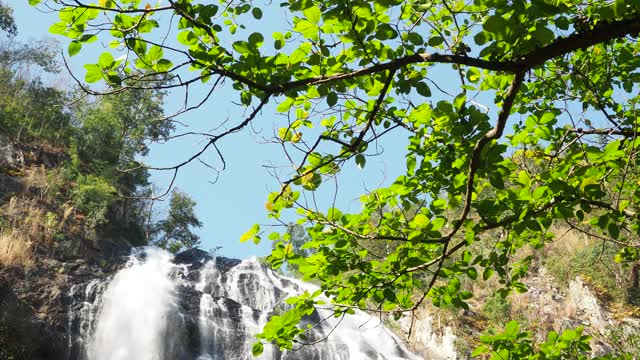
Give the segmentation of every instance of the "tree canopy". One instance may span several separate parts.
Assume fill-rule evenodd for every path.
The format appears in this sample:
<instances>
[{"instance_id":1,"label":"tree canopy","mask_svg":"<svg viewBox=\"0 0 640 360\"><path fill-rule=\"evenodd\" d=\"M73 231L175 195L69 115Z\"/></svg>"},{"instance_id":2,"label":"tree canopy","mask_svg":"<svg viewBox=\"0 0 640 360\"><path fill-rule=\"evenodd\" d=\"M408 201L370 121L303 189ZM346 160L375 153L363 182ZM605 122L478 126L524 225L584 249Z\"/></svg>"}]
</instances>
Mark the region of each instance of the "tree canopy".
<instances>
[{"instance_id":1,"label":"tree canopy","mask_svg":"<svg viewBox=\"0 0 640 360\"><path fill-rule=\"evenodd\" d=\"M617 245L619 262L637 262L639 257L638 124L640 2L633 0L483 0L374 0L290 0L278 4L223 0L218 3L172 0L165 5L154 5L136 0L102 0L92 4L77 0L59 0L48 3L59 10L60 18L50 31L71 38L68 55L76 55L86 44L98 40L111 45L93 64L86 64L85 82L106 82L108 90L85 87L91 93L108 93L147 88L184 89L201 84L207 91L203 99L185 99L184 112L204 102L215 102L217 90L228 87L234 91L247 116L229 121L223 130L202 135L208 140L199 152L185 155L185 162L164 169L176 171L208 150L216 151L219 140L250 126L272 106L288 120L275 135L294 171L278 175L280 189L269 195L266 206L269 218L278 224L288 209L295 209L311 239L303 246L311 255L302 257L291 251L290 237L270 233L269 238L276 243L268 261L277 268L287 261L295 264L306 280L317 280L322 291L289 300L294 308L270 320L259 340L288 348L304 343L304 329L297 325L322 293L331 297L338 317L356 308L402 315L416 310L427 299L437 306L465 307L473 294L462 287L460 280L499 277L503 293L527 291L522 281L532 257L512 261L513 254L522 247L542 248L552 240L551 226L562 223ZM364 168L368 157L377 155L376 141L394 133L407 139L406 165L406 171L390 185L362 192L360 212L348 213L335 208L319 209L302 194L316 191L352 163ZM287 17L280 30L269 34L251 31L255 24L269 17ZM256 224L241 239L259 241L264 234ZM262 342L257 342L254 353L261 353ZM517 335L518 328L513 326L507 332Z\"/></svg>"},{"instance_id":2,"label":"tree canopy","mask_svg":"<svg viewBox=\"0 0 640 360\"><path fill-rule=\"evenodd\" d=\"M171 194L169 210L166 219L157 222L154 226L154 238L152 242L161 248L166 249L173 253L186 249L195 248L199 243L199 236L195 234L191 231L191 227L201 227L202 225L194 213L195 202L184 192L174 189Z\"/></svg>"}]
</instances>

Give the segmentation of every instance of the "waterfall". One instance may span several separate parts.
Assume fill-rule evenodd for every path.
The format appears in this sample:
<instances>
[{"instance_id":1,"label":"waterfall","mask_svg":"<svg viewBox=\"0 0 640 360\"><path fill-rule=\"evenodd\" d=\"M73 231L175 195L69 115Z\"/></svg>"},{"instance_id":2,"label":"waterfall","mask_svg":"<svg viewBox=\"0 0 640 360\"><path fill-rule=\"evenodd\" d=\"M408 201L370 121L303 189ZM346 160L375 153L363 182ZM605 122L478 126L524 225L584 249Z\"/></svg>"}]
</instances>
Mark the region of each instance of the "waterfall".
<instances>
[{"instance_id":1,"label":"waterfall","mask_svg":"<svg viewBox=\"0 0 640 360\"><path fill-rule=\"evenodd\" d=\"M128 266L116 274L102 296L102 303L96 326L87 346L87 355L90 360L158 360L165 359L166 340L170 340L171 326L167 320L176 309L175 289L176 285L169 275L174 266L169 253L156 249L146 249L144 259L133 256Z\"/></svg>"},{"instance_id":2,"label":"waterfall","mask_svg":"<svg viewBox=\"0 0 640 360\"><path fill-rule=\"evenodd\" d=\"M254 335L260 332L274 311L287 310L286 298L301 294L306 290L312 292L318 289L315 286L279 276L262 264L255 258L243 261L225 271L222 266L214 260L207 263L200 272L200 281L197 287L202 292L200 304L199 324L201 332L201 350L200 359L215 360L223 359L246 360L252 359L251 346L255 340ZM312 346L303 346L296 350L281 352L267 345L261 359L316 359L320 360L415 359L405 348L399 338L384 326L379 319L360 311L352 315L341 318L333 318L331 309L317 309L313 316L306 321L315 326L313 334L308 334L309 339L327 339ZM325 302L330 303L329 299L324 298Z\"/></svg>"},{"instance_id":3,"label":"waterfall","mask_svg":"<svg viewBox=\"0 0 640 360\"><path fill-rule=\"evenodd\" d=\"M109 279L88 281L84 286L72 286L71 294L75 302L70 306L68 360L248 360L253 359L251 348L255 338L272 315L287 309L286 298L316 288L300 281L280 276L254 258L242 261L224 258L213 258L203 251L195 250L175 256L155 248L146 248L133 254L126 266ZM358 310L354 315L337 318L331 317L331 309L317 309L302 325L315 324L312 333L307 334L310 341L319 340L315 345L284 351L267 344L260 359L274 360L295 359L315 360L416 359L414 355L408 352L400 339L383 325L378 319Z\"/></svg>"}]
</instances>

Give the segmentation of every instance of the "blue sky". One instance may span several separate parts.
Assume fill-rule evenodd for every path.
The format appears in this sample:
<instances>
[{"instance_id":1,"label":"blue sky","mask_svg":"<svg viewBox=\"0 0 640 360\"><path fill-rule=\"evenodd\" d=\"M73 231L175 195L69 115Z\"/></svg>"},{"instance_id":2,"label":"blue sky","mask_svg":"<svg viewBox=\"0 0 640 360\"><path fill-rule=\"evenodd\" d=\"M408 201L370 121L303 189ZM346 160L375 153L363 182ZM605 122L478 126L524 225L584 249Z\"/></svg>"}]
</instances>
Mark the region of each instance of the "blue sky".
<instances>
[{"instance_id":1,"label":"blue sky","mask_svg":"<svg viewBox=\"0 0 640 360\"><path fill-rule=\"evenodd\" d=\"M269 192L279 188L278 183L267 171L264 166L270 164L283 164L283 154L279 146L263 143L262 138L270 136L276 127L274 123L282 119L270 104L253 122L253 128L248 128L221 141L219 147L226 160L226 170L219 174L196 162L181 170L174 185L187 193L198 203L196 211L204 226L196 231L202 238L201 248L207 250L217 246L223 247L218 254L230 257L243 258L266 255L271 245L266 236L260 245L239 242L239 237L255 223L268 223L264 206ZM371 189L390 182L404 170L405 142L399 137L392 137L381 144L385 152L384 156L368 159L366 168L361 170L352 163L346 167L337 184L330 185L318 193L317 199L320 208L326 208L331 202L335 188L339 189L335 204L343 210L356 212L359 208L359 196L365 188ZM228 90L228 85L227 89L215 94L213 98L198 110L180 116L177 120L189 126L182 131L207 131L226 119L232 122L242 120L243 109L231 102L238 102L238 95ZM26 0L12 1L8 4L13 7L21 41L31 41L45 37L55 38L66 53L67 39L49 34L47 28L57 20L57 14L40 12L28 6ZM203 146L202 138L193 137L154 146L145 162L154 166L169 166L180 162ZM278 6L274 2L272 11L266 11L261 23L251 24L257 26L267 39L285 23ZM70 59L70 69L80 78L84 77L83 63L95 63L104 45L94 43L92 48ZM152 179L159 188L163 189L167 186L171 174L164 172L154 172ZM167 114L181 105L182 97L181 93L171 93L167 102ZM215 153L211 151L203 158L213 166L221 165ZM72 85L73 81L68 75L62 74L63 84ZM193 92L190 95L202 95L202 90Z\"/></svg>"}]
</instances>

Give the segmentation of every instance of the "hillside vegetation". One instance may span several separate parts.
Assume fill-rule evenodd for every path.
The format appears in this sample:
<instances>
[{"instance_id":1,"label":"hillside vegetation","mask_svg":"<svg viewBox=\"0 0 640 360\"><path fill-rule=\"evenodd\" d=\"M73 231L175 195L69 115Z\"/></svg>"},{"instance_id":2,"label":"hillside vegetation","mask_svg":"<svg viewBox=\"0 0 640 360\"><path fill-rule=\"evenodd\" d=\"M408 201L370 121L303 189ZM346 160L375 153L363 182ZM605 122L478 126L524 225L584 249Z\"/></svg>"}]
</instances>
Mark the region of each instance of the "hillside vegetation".
<instances>
[{"instance_id":1,"label":"hillside vegetation","mask_svg":"<svg viewBox=\"0 0 640 360\"><path fill-rule=\"evenodd\" d=\"M180 190L174 190L165 216L154 213L153 204L158 197L149 181L149 172L137 161L149 153L151 143L168 137L174 127L172 122L164 118L163 108L164 91L143 90L96 98L88 96L78 89L69 90L56 84L60 69L55 44L46 42L30 44L18 43L13 37L17 29L8 25L0 44L0 146L5 153L0 160L0 264L24 264L32 261L34 252L40 247L59 256L84 256L96 250L96 239L120 240L135 246L153 243L173 251L197 246L199 239L190 229L201 225L194 213L195 202Z\"/></svg>"}]
</instances>

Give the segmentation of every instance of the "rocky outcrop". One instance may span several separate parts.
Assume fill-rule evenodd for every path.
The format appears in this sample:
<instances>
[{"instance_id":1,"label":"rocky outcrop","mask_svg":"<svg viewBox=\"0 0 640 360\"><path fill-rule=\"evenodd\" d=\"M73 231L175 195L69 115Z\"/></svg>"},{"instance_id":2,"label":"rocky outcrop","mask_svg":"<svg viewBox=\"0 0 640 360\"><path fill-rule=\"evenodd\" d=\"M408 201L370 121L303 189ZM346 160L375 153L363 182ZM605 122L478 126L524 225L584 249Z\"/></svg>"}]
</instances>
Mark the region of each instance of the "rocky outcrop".
<instances>
[{"instance_id":1,"label":"rocky outcrop","mask_svg":"<svg viewBox=\"0 0 640 360\"><path fill-rule=\"evenodd\" d=\"M74 281L76 272L82 272L83 264L77 264L70 265L51 260L38 260L29 268L14 267L0 268L0 348L4 349L4 353L0 352L0 359L59 359L64 358L67 342L65 337L67 321L67 310L64 305L70 302L65 298L70 283Z\"/></svg>"},{"instance_id":2,"label":"rocky outcrop","mask_svg":"<svg viewBox=\"0 0 640 360\"><path fill-rule=\"evenodd\" d=\"M25 186L19 177L13 176L12 171L13 173L24 167L24 158L22 152L10 141L8 137L0 133L0 202L11 194L25 191Z\"/></svg>"},{"instance_id":3,"label":"rocky outcrop","mask_svg":"<svg viewBox=\"0 0 640 360\"><path fill-rule=\"evenodd\" d=\"M4 279L0 279L0 326L0 359L48 359L61 358L64 354L64 340L61 336L62 333L53 330L59 325L59 314L47 314L43 315L42 310L38 309L36 304L31 303L30 299L21 298L21 294L13 289L11 284ZM50 306L53 302L47 301Z\"/></svg>"},{"instance_id":4,"label":"rocky outcrop","mask_svg":"<svg viewBox=\"0 0 640 360\"><path fill-rule=\"evenodd\" d=\"M19 169L24 167L25 163L23 154L20 150L9 138L9 137L0 133L0 166L15 169Z\"/></svg>"},{"instance_id":5,"label":"rocky outcrop","mask_svg":"<svg viewBox=\"0 0 640 360\"><path fill-rule=\"evenodd\" d=\"M433 315L423 309L414 313L413 316L405 316L398 321L400 333L412 346L413 351L425 359L438 360L455 360L457 357L455 346L455 341L456 337L451 326L441 324L434 324L435 320Z\"/></svg>"},{"instance_id":6,"label":"rocky outcrop","mask_svg":"<svg viewBox=\"0 0 640 360\"><path fill-rule=\"evenodd\" d=\"M30 267L16 266L0 267L0 360L26 360L65 359L69 353L69 345L73 343L71 335L74 327L79 327L70 321L69 313L74 311L70 304L77 303L77 296L85 296L79 291L72 291L74 286L85 290L87 284L96 279L105 279L122 267L126 260L126 256L114 256L88 260L78 259L66 261L56 260L42 253L36 253Z\"/></svg>"},{"instance_id":7,"label":"rocky outcrop","mask_svg":"<svg viewBox=\"0 0 640 360\"><path fill-rule=\"evenodd\" d=\"M28 169L41 167L48 169L60 166L68 157L62 150L46 145L26 144L13 141L11 138L4 134L0 133L0 201L6 200L11 195L24 192L29 191L29 185L24 178L25 173Z\"/></svg>"}]
</instances>

